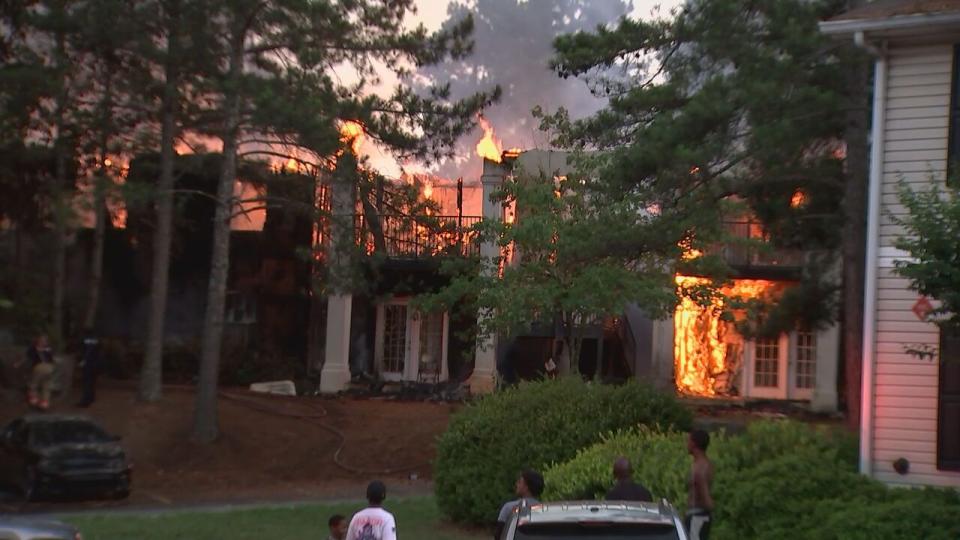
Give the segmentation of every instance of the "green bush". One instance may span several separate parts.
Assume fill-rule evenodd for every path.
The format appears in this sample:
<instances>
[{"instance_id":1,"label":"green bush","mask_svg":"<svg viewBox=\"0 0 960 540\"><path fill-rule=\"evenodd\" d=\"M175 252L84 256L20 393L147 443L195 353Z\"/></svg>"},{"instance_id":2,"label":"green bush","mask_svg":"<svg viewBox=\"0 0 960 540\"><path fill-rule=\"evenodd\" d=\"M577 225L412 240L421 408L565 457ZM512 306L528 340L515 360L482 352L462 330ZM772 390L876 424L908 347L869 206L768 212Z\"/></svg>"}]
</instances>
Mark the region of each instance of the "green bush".
<instances>
[{"instance_id":1,"label":"green bush","mask_svg":"<svg viewBox=\"0 0 960 540\"><path fill-rule=\"evenodd\" d=\"M478 524L487 523L493 520L500 505L513 496L512 490L518 472L525 467L540 469L570 459L580 449L597 442L604 433L639 425L660 426L666 429L687 430L692 422L692 414L672 396L633 382L618 387L586 383L577 378L566 378L556 381L528 382L477 400L453 416L447 431L439 438L435 468L435 489L440 509L454 521Z\"/></svg>"},{"instance_id":2,"label":"green bush","mask_svg":"<svg viewBox=\"0 0 960 540\"><path fill-rule=\"evenodd\" d=\"M575 458L565 463L553 466L545 474L546 491L543 497L547 500L580 500L601 499L612 485L612 464L617 457L628 456L633 464L635 478L639 480L658 498L666 498L672 501L681 501L685 496L685 475L689 468L689 457L686 450L686 433L662 431L645 427L640 427L625 431L604 435L601 442L578 452Z\"/></svg>"},{"instance_id":3,"label":"green bush","mask_svg":"<svg viewBox=\"0 0 960 540\"><path fill-rule=\"evenodd\" d=\"M953 491L892 489L858 474L852 459L850 438L829 430L789 421L753 422L742 436L726 436L722 433L712 436L709 452L715 467L713 493L716 504L712 537L720 540L777 538L786 540L815 538L829 540L928 538L935 539L960 538L960 495ZM570 461L552 466L546 473L547 499L557 500L601 497L612 483L611 466L616 456L625 455L632 460L636 480L649 488L655 496L669 499L683 512L686 500L686 480L691 462L685 447L686 433L637 428L604 436L602 441L581 451Z\"/></svg>"},{"instance_id":4,"label":"green bush","mask_svg":"<svg viewBox=\"0 0 960 540\"><path fill-rule=\"evenodd\" d=\"M805 537L826 540L895 540L911 538L930 540L955 540L960 537L960 496L956 491L941 489L893 489L873 490L873 496L864 496L844 501L826 501L820 505L817 513L811 517Z\"/></svg>"}]
</instances>

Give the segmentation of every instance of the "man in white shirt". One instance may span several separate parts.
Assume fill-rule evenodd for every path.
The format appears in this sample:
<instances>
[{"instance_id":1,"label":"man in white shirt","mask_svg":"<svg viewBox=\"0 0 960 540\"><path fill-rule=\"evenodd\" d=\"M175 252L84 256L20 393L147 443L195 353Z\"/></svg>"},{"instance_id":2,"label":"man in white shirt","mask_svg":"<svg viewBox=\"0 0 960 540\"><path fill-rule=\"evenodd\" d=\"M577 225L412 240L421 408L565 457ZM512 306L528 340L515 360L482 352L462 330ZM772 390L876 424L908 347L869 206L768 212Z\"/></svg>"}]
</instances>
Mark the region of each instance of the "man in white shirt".
<instances>
[{"instance_id":1,"label":"man in white shirt","mask_svg":"<svg viewBox=\"0 0 960 540\"><path fill-rule=\"evenodd\" d=\"M382 504L386 497L386 488L382 481L372 481L367 488L366 495L368 502L368 507L352 516L346 537L347 540L397 540L395 519L393 515L382 508Z\"/></svg>"}]
</instances>

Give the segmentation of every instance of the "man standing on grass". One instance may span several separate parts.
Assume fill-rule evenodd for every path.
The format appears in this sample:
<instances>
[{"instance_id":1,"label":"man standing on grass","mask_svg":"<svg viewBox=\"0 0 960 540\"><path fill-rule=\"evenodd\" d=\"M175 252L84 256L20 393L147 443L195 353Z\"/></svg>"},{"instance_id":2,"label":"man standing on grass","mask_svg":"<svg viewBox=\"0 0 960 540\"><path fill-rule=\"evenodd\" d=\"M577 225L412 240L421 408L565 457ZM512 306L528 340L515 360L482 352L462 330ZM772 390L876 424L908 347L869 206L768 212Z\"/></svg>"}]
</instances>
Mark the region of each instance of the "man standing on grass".
<instances>
[{"instance_id":1,"label":"man standing on grass","mask_svg":"<svg viewBox=\"0 0 960 540\"><path fill-rule=\"evenodd\" d=\"M616 481L615 485L606 493L606 500L611 501L630 501L653 502L653 497L649 490L645 487L634 482L632 478L632 467L630 461L625 457L621 456L614 462L613 469L613 475Z\"/></svg>"},{"instance_id":2,"label":"man standing on grass","mask_svg":"<svg viewBox=\"0 0 960 540\"><path fill-rule=\"evenodd\" d=\"M713 476L713 466L706 454L710 439L708 434L702 430L698 429L690 432L687 444L689 453L694 457L688 484L688 497L687 512L685 522L691 540L708 540L711 525L711 516L714 505L711 493L711 487Z\"/></svg>"},{"instance_id":3,"label":"man standing on grass","mask_svg":"<svg viewBox=\"0 0 960 540\"><path fill-rule=\"evenodd\" d=\"M386 487L382 481L372 481L367 488L366 495L368 502L368 507L355 514L351 519L346 536L347 540L397 540L395 517L381 507L386 497Z\"/></svg>"},{"instance_id":4,"label":"man standing on grass","mask_svg":"<svg viewBox=\"0 0 960 540\"><path fill-rule=\"evenodd\" d=\"M540 503L538 500L544 488L544 480L541 474L536 471L530 469L522 471L515 484L515 492L518 498L503 505L499 513L496 527L494 533L494 539L499 539L504 528L514 510L518 508L525 501L528 505Z\"/></svg>"}]
</instances>

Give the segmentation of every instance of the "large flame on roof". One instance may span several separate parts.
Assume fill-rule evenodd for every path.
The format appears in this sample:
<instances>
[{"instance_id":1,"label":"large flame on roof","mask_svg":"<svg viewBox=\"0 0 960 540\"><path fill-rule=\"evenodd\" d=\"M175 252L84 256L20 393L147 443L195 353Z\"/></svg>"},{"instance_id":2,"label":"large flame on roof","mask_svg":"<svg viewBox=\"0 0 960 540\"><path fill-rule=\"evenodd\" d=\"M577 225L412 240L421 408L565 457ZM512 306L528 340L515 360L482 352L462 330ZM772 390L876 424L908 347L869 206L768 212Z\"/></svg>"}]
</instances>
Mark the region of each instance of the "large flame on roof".
<instances>
[{"instance_id":1,"label":"large flame on roof","mask_svg":"<svg viewBox=\"0 0 960 540\"><path fill-rule=\"evenodd\" d=\"M477 155L481 157L498 163L501 162L503 149L501 141L496 137L492 124L481 115L477 115L478 122L484 133L483 138L477 143L476 148Z\"/></svg>"},{"instance_id":2,"label":"large flame on roof","mask_svg":"<svg viewBox=\"0 0 960 540\"><path fill-rule=\"evenodd\" d=\"M355 155L359 156L361 147L363 143L365 135L365 131L363 127L360 123L350 120L352 121L344 121L340 128L341 141L346 144L350 144L352 150Z\"/></svg>"},{"instance_id":3,"label":"large flame on roof","mask_svg":"<svg viewBox=\"0 0 960 540\"><path fill-rule=\"evenodd\" d=\"M694 300L685 296L681 300L676 309L674 317L674 342L675 384L681 393L705 396L727 395L737 382L736 377L743 364L744 339L735 329L733 323L722 319L727 298L760 298L777 283L764 280L735 280L732 285L723 288L720 295L707 306L700 305ZM675 279L678 289L686 289L711 284L706 278L677 275Z\"/></svg>"}]
</instances>

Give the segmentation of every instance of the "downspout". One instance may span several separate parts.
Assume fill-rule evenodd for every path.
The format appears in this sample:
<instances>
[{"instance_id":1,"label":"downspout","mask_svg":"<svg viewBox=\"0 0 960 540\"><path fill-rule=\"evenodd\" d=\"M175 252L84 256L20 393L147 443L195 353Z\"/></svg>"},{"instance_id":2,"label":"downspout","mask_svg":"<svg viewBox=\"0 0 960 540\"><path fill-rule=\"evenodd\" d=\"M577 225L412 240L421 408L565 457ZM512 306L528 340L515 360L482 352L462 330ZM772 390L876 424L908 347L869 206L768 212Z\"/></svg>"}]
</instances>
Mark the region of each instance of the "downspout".
<instances>
[{"instance_id":1,"label":"downspout","mask_svg":"<svg viewBox=\"0 0 960 540\"><path fill-rule=\"evenodd\" d=\"M862 394L860 432L860 446L859 467L860 473L868 476L872 475L874 403L874 377L876 354L875 342L877 319L876 310L878 275L879 231L881 208L881 194L883 171L883 161L887 80L887 60L885 51L866 41L863 31L854 34L854 43L876 57L875 63L868 200L866 262L865 260L863 347Z\"/></svg>"}]
</instances>

